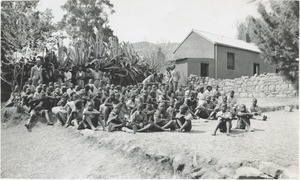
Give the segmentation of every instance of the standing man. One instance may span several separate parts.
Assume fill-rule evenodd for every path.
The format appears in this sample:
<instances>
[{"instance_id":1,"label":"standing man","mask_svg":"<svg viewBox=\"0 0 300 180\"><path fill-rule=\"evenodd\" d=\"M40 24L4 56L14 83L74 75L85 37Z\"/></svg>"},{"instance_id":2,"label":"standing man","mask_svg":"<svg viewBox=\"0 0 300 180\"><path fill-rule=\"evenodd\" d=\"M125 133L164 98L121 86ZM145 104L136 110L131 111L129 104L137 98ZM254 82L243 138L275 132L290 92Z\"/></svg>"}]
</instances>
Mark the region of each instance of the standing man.
<instances>
[{"instance_id":1,"label":"standing man","mask_svg":"<svg viewBox=\"0 0 300 180\"><path fill-rule=\"evenodd\" d=\"M42 71L41 60L39 57L37 60L37 64L31 68L31 73L30 78L32 79L33 83L34 86L36 87L38 85L38 81L41 80L42 80Z\"/></svg>"},{"instance_id":2,"label":"standing man","mask_svg":"<svg viewBox=\"0 0 300 180\"><path fill-rule=\"evenodd\" d=\"M99 71L99 67L98 65L95 69L94 71L92 68L89 68L89 69L91 72L93 76L94 80L94 84L98 89L100 86L100 81L102 78L102 73L103 72Z\"/></svg>"},{"instance_id":3,"label":"standing man","mask_svg":"<svg viewBox=\"0 0 300 180\"><path fill-rule=\"evenodd\" d=\"M70 88L71 86L72 72L71 74L70 69L67 69L64 73L64 80L67 87Z\"/></svg>"},{"instance_id":4,"label":"standing man","mask_svg":"<svg viewBox=\"0 0 300 180\"><path fill-rule=\"evenodd\" d=\"M179 80L180 78L180 74L178 70L177 70L175 65L173 65L171 69L172 69L171 74L172 81L173 87L173 91L176 92L178 85Z\"/></svg>"}]
</instances>

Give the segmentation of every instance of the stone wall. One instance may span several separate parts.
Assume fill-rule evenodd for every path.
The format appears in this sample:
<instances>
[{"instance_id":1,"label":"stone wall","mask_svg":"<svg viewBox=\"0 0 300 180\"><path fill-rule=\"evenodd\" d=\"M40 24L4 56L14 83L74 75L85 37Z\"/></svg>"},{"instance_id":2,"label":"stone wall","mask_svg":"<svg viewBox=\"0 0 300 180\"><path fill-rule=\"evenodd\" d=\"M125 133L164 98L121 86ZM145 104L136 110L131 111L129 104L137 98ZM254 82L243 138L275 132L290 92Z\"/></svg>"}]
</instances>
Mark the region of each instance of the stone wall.
<instances>
[{"instance_id":1,"label":"stone wall","mask_svg":"<svg viewBox=\"0 0 300 180\"><path fill-rule=\"evenodd\" d=\"M291 82L287 80L282 76L278 74L273 73L263 74L257 76L243 76L239 78L231 79L217 79L192 75L190 75L187 82L192 84L206 87L207 85L211 85L214 89L218 84L220 93L224 93L229 94L230 90L234 90L236 97L254 97L258 98L267 97L294 97L298 96L298 92L296 87Z\"/></svg>"}]
</instances>

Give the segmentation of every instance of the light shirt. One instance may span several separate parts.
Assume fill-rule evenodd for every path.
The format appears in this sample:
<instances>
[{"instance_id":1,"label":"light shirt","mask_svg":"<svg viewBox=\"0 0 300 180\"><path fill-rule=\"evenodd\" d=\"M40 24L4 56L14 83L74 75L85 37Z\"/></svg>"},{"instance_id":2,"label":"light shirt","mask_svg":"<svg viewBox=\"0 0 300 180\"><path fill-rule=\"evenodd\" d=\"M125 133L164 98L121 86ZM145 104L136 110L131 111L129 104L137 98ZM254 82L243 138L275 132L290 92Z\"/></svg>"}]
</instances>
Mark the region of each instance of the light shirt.
<instances>
[{"instance_id":1,"label":"light shirt","mask_svg":"<svg viewBox=\"0 0 300 180\"><path fill-rule=\"evenodd\" d=\"M64 72L65 81L70 81L72 77L72 74L69 70L68 72Z\"/></svg>"},{"instance_id":2,"label":"light shirt","mask_svg":"<svg viewBox=\"0 0 300 180\"><path fill-rule=\"evenodd\" d=\"M180 74L178 70L176 69L175 69L171 71L172 81L177 82L178 82L180 78Z\"/></svg>"}]
</instances>

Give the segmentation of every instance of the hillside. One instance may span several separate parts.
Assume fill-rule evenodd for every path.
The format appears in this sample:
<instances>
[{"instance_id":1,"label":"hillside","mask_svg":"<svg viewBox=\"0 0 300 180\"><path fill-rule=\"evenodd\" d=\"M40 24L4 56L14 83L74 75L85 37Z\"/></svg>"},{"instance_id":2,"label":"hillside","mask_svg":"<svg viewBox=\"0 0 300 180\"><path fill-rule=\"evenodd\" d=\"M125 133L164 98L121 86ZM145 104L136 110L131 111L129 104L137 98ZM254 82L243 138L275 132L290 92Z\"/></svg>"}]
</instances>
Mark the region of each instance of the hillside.
<instances>
[{"instance_id":1,"label":"hillside","mask_svg":"<svg viewBox=\"0 0 300 180\"><path fill-rule=\"evenodd\" d=\"M136 43L132 43L132 44L134 48L139 54L142 58L143 57L150 53L157 52L160 47L165 56L167 61L168 60L173 59L173 53L174 51L177 47L179 43L160 43L142 42L138 42Z\"/></svg>"}]
</instances>

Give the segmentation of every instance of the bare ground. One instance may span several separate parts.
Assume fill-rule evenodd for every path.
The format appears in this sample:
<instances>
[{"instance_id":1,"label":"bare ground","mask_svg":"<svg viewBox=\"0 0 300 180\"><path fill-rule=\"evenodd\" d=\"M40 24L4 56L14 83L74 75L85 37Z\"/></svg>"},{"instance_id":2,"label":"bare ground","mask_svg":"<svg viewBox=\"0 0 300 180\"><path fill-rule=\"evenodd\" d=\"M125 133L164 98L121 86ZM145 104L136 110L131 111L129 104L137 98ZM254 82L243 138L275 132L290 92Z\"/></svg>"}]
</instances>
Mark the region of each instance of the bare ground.
<instances>
[{"instance_id":1,"label":"bare ground","mask_svg":"<svg viewBox=\"0 0 300 180\"><path fill-rule=\"evenodd\" d=\"M2 123L1 142L1 177L8 178L124 178L172 178L172 173L167 169L153 165L143 159L139 160L134 157L129 157L110 148L106 148L95 142L92 138L83 136L74 130L56 126L47 126L43 123L37 123L32 132L28 133L24 126L25 120L13 126ZM155 154L171 157L182 152L193 152L225 161L246 160L270 161L283 166L293 165L298 165L298 110L291 112L287 112L281 111L264 113L269 116L267 122L251 120L251 122L256 132L233 131L232 136L228 137L224 134L220 133L216 136L210 136L216 124L216 121L193 120L193 130L189 133L165 132L132 134L123 132L89 132L91 136L102 142L111 142L112 147L122 143L133 145L140 147L148 154ZM235 125L236 121L232 123Z\"/></svg>"}]
</instances>

